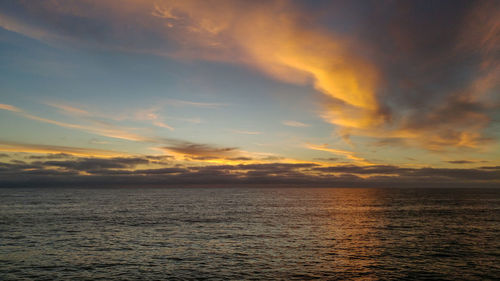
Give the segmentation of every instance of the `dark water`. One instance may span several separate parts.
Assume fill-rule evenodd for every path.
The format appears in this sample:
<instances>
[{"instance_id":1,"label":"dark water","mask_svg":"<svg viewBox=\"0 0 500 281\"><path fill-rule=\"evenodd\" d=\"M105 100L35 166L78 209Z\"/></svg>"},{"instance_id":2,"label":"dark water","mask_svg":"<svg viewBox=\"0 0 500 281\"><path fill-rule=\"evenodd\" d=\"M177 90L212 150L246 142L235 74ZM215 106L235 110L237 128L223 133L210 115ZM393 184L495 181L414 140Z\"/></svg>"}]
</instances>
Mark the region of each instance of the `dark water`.
<instances>
[{"instance_id":1,"label":"dark water","mask_svg":"<svg viewBox=\"0 0 500 281\"><path fill-rule=\"evenodd\" d=\"M214 279L253 279L258 280L281 279L377 280L408 279L484 280L500 278L500 189L299 189L191 189L147 189L143 188L111 189L0 189L0 280L30 279L41 280L64 279L92 279L113 280L144 279L148 280L209 278Z\"/></svg>"}]
</instances>

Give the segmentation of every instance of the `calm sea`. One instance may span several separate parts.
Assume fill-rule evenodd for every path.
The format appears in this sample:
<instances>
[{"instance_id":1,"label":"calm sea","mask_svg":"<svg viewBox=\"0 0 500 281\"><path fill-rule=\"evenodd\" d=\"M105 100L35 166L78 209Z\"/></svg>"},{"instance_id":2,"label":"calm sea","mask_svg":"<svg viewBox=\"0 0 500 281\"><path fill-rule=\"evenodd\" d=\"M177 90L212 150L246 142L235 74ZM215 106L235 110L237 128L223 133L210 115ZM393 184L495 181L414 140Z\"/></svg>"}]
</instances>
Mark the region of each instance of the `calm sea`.
<instances>
[{"instance_id":1,"label":"calm sea","mask_svg":"<svg viewBox=\"0 0 500 281\"><path fill-rule=\"evenodd\" d=\"M105 280L217 279L292 280L322 279L335 280L484 280L500 278L500 189L325 189L251 188L71 188L10 189L2 188L0 192L0 280L100 279Z\"/></svg>"}]
</instances>

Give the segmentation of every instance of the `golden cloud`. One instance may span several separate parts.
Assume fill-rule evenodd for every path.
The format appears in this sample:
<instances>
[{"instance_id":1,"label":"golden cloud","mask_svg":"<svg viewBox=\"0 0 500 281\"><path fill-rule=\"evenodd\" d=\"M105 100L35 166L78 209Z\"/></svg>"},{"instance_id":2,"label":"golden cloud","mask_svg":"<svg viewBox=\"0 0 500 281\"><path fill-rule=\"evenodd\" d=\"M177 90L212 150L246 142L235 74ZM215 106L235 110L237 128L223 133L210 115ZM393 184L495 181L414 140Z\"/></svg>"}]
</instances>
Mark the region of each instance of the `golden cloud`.
<instances>
[{"instance_id":1,"label":"golden cloud","mask_svg":"<svg viewBox=\"0 0 500 281\"><path fill-rule=\"evenodd\" d=\"M249 65L282 81L300 84L311 83L317 90L339 102L336 111L330 111L332 123L344 126L366 126L380 123L379 116L379 106L375 92L378 81L377 71L372 64L349 51L348 40L317 29L309 29L301 23L302 17L288 1L271 1L264 4L221 1L210 2L204 1L162 1L155 5L155 9L152 14L165 20L168 35L182 42L184 48L172 55L183 58L192 58L224 61ZM357 111L358 115L350 114L351 111Z\"/></svg>"},{"instance_id":2,"label":"golden cloud","mask_svg":"<svg viewBox=\"0 0 500 281\"><path fill-rule=\"evenodd\" d=\"M449 97L440 100L442 104L432 105L428 104L425 112L420 108L403 109L393 108L401 114L390 114L380 93L384 82L383 68L357 52L358 41L311 24L311 18L288 0L265 1L238 1L154 0L62 1L52 0L26 4L28 15L36 15L46 21L46 26L30 25L22 20L0 12L0 26L43 40L59 39L82 42L122 50L151 53L181 59L198 59L240 64L251 67L276 79L289 83L312 86L327 97L324 110L321 115L326 121L336 125L343 136L358 135L381 139L403 139L405 143L436 150L448 147L477 147L489 140L482 131L492 122L484 112L467 108L480 107L491 102L490 93L499 87L500 67L498 62L499 22L500 10L494 0L477 3L464 20L464 25L452 27L458 31L459 39L454 49L450 51L450 58L465 53L474 53L481 57L481 66L475 79L459 93L445 91L440 95ZM110 32L91 39L92 34L79 34L71 30L71 24L58 28L66 14L105 25L106 29L96 28L100 32ZM175 101L174 104L204 107L215 107L220 105ZM169 125L154 118L155 126L172 129ZM413 43L411 34L403 34L409 45ZM391 93L396 97L405 93ZM104 135L118 135L105 131ZM60 108L69 111L74 110L70 108Z\"/></svg>"}]
</instances>

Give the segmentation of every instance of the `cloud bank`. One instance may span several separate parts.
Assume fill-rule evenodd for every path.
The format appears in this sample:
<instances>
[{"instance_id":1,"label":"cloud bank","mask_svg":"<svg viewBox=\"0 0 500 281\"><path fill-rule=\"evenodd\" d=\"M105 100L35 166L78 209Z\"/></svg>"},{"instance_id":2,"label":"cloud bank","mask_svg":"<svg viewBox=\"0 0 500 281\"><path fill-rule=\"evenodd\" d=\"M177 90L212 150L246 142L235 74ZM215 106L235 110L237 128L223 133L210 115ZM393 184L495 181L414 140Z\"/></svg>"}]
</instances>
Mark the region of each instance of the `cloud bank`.
<instances>
[{"instance_id":1,"label":"cloud bank","mask_svg":"<svg viewBox=\"0 0 500 281\"><path fill-rule=\"evenodd\" d=\"M48 154L40 157L27 157L26 161L16 160L0 162L0 187L32 186L97 186L106 185L129 186L161 186L165 187L186 186L253 186L264 187L268 186L323 187L486 187L496 187L500 182L500 166L487 166L472 168L413 168L390 165L322 165L315 163L269 163L222 165L198 165L180 164L168 156L144 156L101 158L91 157L77 157L65 154Z\"/></svg>"}]
</instances>

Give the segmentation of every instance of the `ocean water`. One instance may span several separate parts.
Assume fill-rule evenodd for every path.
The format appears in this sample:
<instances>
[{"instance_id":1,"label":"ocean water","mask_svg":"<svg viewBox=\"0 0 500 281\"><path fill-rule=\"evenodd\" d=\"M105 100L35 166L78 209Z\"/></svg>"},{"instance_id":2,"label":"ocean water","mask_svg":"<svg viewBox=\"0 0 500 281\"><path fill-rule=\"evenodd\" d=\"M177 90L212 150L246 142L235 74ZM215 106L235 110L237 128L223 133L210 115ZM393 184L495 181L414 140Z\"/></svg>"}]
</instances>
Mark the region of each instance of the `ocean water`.
<instances>
[{"instance_id":1,"label":"ocean water","mask_svg":"<svg viewBox=\"0 0 500 281\"><path fill-rule=\"evenodd\" d=\"M338 280L491 280L500 278L500 189L340 189L244 188L42 188L0 189L0 280L96 280L187 280L191 279L236 280L306 280L313 279Z\"/></svg>"}]
</instances>

